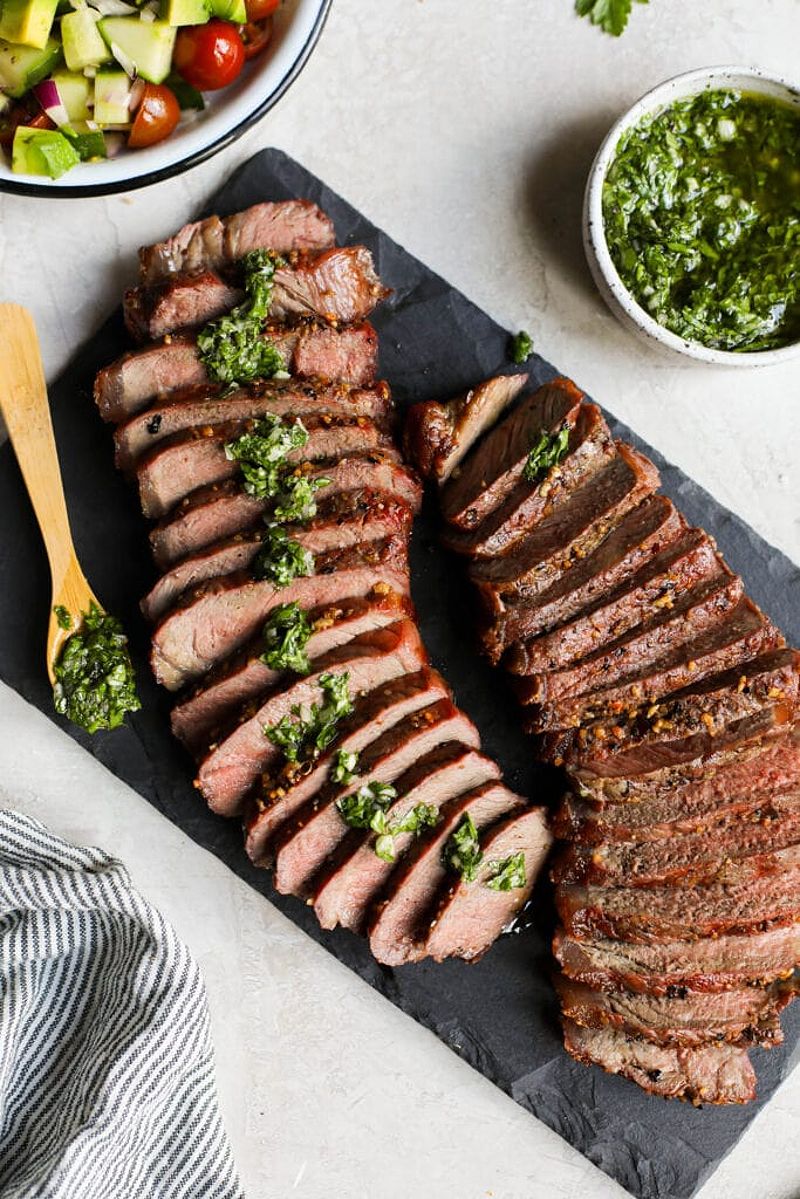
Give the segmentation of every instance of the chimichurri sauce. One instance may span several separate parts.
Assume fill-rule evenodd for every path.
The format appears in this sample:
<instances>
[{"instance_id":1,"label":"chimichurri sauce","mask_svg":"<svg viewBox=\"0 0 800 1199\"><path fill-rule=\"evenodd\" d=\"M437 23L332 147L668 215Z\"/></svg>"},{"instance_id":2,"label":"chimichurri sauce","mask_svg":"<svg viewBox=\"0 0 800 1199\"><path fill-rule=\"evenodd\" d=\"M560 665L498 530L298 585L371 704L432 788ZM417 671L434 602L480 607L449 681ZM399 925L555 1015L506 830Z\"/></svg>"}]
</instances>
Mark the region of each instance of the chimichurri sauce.
<instances>
[{"instance_id":1,"label":"chimichurri sauce","mask_svg":"<svg viewBox=\"0 0 800 1199\"><path fill-rule=\"evenodd\" d=\"M778 347L800 339L800 109L754 94L718 89L675 103L631 129L621 139L603 187L603 209L606 238L612 258L622 280L637 302L659 323L680 336L717 349L747 352Z\"/></svg>"},{"instance_id":2,"label":"chimichurri sauce","mask_svg":"<svg viewBox=\"0 0 800 1199\"><path fill-rule=\"evenodd\" d=\"M140 710L141 704L136 692L134 671L127 646L127 639L118 620L93 606L80 620L78 630L69 637L55 665L54 703L57 712L92 734L101 729L114 729L122 723L126 713ZM69 627L64 622L65 609L56 614L61 627Z\"/></svg>"}]
</instances>

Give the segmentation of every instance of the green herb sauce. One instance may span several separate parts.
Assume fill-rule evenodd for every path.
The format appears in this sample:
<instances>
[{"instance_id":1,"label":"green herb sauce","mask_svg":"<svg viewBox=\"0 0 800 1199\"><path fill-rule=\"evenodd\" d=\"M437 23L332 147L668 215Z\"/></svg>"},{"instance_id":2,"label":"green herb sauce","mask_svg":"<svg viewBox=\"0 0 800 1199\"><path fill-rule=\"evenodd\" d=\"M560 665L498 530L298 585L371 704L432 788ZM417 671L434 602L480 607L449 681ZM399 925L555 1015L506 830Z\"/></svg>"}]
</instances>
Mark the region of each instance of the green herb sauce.
<instances>
[{"instance_id":1,"label":"green herb sauce","mask_svg":"<svg viewBox=\"0 0 800 1199\"><path fill-rule=\"evenodd\" d=\"M271 413L267 413L247 432L224 446L227 458L237 462L241 471L243 491L259 499L272 500L271 522L280 523L308 521L316 514L316 492L331 482L326 478L311 479L300 469L296 469L285 459L293 450L302 448L308 443L308 433L299 417L290 423Z\"/></svg>"},{"instance_id":2,"label":"green herb sauce","mask_svg":"<svg viewBox=\"0 0 800 1199\"><path fill-rule=\"evenodd\" d=\"M136 692L134 672L121 624L116 618L102 612L93 604L82 617L77 631L68 638L55 666L54 704L57 712L92 734L101 729L112 729L121 725L127 712L137 711L142 707ZM63 609L57 614L62 628L65 613Z\"/></svg>"},{"instance_id":3,"label":"green herb sauce","mask_svg":"<svg viewBox=\"0 0 800 1199\"><path fill-rule=\"evenodd\" d=\"M263 544L253 561L253 574L256 579L273 581L278 587L284 587L297 576L308 577L313 573L315 561L313 554L293 539L279 526L269 527L264 535Z\"/></svg>"},{"instance_id":4,"label":"green herb sauce","mask_svg":"<svg viewBox=\"0 0 800 1199\"><path fill-rule=\"evenodd\" d=\"M511 355L512 359L516 364L521 365L525 363L530 357L533 351L533 341L531 336L527 331L521 330L511 339Z\"/></svg>"},{"instance_id":5,"label":"green herb sauce","mask_svg":"<svg viewBox=\"0 0 800 1199\"><path fill-rule=\"evenodd\" d=\"M321 704L313 703L307 716L303 712L300 705L293 705L290 715L285 715L275 726L264 726L263 731L265 736L282 751L286 761L292 763L314 759L333 741L339 721L353 712L353 705L349 692L349 675L346 671L336 675L327 672L319 676L319 684L324 700Z\"/></svg>"},{"instance_id":6,"label":"green herb sauce","mask_svg":"<svg viewBox=\"0 0 800 1199\"><path fill-rule=\"evenodd\" d=\"M264 652L259 659L272 670L290 670L302 675L309 672L310 664L306 647L313 631L305 613L295 601L279 605L273 609L263 628Z\"/></svg>"},{"instance_id":7,"label":"green herb sauce","mask_svg":"<svg viewBox=\"0 0 800 1199\"><path fill-rule=\"evenodd\" d=\"M490 889L504 892L525 887L527 880L524 852L520 851L500 861L493 861L489 863L489 874L486 880L486 886Z\"/></svg>"},{"instance_id":8,"label":"green herb sauce","mask_svg":"<svg viewBox=\"0 0 800 1199\"><path fill-rule=\"evenodd\" d=\"M604 229L610 252L621 279L637 302L659 323L681 337L720 350L750 352L783 346L800 338L800 110L762 96L717 89L674 104L641 122L623 136L603 187Z\"/></svg>"},{"instance_id":9,"label":"green herb sauce","mask_svg":"<svg viewBox=\"0 0 800 1199\"><path fill-rule=\"evenodd\" d=\"M210 379L232 385L286 373L286 366L277 348L261 331L272 305L275 269L286 265L283 259L267 250L253 250L241 259L244 276L245 301L226 315L206 325L197 336L198 353Z\"/></svg>"},{"instance_id":10,"label":"green herb sauce","mask_svg":"<svg viewBox=\"0 0 800 1199\"><path fill-rule=\"evenodd\" d=\"M478 831L470 814L466 812L443 848L444 865L450 870L458 874L464 882L472 882L476 879L479 868L483 860L483 853L480 847Z\"/></svg>"},{"instance_id":11,"label":"green herb sauce","mask_svg":"<svg viewBox=\"0 0 800 1199\"><path fill-rule=\"evenodd\" d=\"M550 469L559 464L567 455L569 448L570 427L565 425L557 431L552 433L543 431L536 437L529 452L523 471L524 480L534 485L541 482Z\"/></svg>"}]
</instances>

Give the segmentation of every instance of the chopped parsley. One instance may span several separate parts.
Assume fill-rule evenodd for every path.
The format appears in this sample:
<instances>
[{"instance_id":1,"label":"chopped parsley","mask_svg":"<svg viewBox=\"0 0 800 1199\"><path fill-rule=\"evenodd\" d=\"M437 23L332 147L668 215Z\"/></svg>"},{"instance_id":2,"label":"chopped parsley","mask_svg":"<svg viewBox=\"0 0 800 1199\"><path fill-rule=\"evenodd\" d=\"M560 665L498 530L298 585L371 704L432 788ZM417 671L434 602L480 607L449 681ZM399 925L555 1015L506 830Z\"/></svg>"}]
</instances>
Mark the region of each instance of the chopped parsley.
<instances>
[{"instance_id":1,"label":"chopped parsley","mask_svg":"<svg viewBox=\"0 0 800 1199\"><path fill-rule=\"evenodd\" d=\"M576 0L575 6L578 14L589 18L592 24L600 26L605 32L619 37L626 28L632 7L633 0ZM638 3L646 4L649 0L638 0Z\"/></svg>"},{"instance_id":2,"label":"chopped parsley","mask_svg":"<svg viewBox=\"0 0 800 1199\"><path fill-rule=\"evenodd\" d=\"M206 325L198 334L197 341L199 356L210 379L221 383L236 384L286 373L286 366L277 348L262 332L262 326L268 315L272 303L275 270L286 265L282 258L267 250L261 249L249 252L242 259L246 299L228 314Z\"/></svg>"},{"instance_id":3,"label":"chopped parsley","mask_svg":"<svg viewBox=\"0 0 800 1199\"><path fill-rule=\"evenodd\" d=\"M72 618L66 607L62 605L54 605L53 612L56 618L57 623L62 630L69 631L72 627Z\"/></svg>"},{"instance_id":4,"label":"chopped parsley","mask_svg":"<svg viewBox=\"0 0 800 1199\"><path fill-rule=\"evenodd\" d=\"M253 574L256 579L273 581L278 587L284 587L296 577L308 577L314 572L314 555L288 536L285 530L278 526L270 526L263 537L263 544L257 553L253 562Z\"/></svg>"},{"instance_id":5,"label":"chopped parsley","mask_svg":"<svg viewBox=\"0 0 800 1199\"><path fill-rule=\"evenodd\" d=\"M517 333L511 340L511 358L516 364L521 365L525 363L530 357L533 351L533 341L531 335L524 330Z\"/></svg>"},{"instance_id":6,"label":"chopped parsley","mask_svg":"<svg viewBox=\"0 0 800 1199\"><path fill-rule=\"evenodd\" d=\"M480 848L478 832L471 815L466 812L444 847L443 856L446 867L459 875L464 882L472 882L476 878L478 869L483 860L483 854Z\"/></svg>"},{"instance_id":7,"label":"chopped parsley","mask_svg":"<svg viewBox=\"0 0 800 1199\"><path fill-rule=\"evenodd\" d=\"M54 703L56 711L92 734L101 729L112 729L121 725L126 714L142 708L136 690L134 672L121 623L92 604L88 612L83 614L78 630L68 638L55 666Z\"/></svg>"},{"instance_id":8,"label":"chopped parsley","mask_svg":"<svg viewBox=\"0 0 800 1199\"><path fill-rule=\"evenodd\" d=\"M524 852L520 851L500 861L492 861L488 863L489 874L485 881L487 887L493 890L505 892L525 887L527 880Z\"/></svg>"},{"instance_id":9,"label":"chopped parsley","mask_svg":"<svg viewBox=\"0 0 800 1199\"><path fill-rule=\"evenodd\" d=\"M358 751L348 751L340 748L335 757L332 773L332 781L348 786L357 776L359 755Z\"/></svg>"},{"instance_id":10,"label":"chopped parsley","mask_svg":"<svg viewBox=\"0 0 800 1199\"><path fill-rule=\"evenodd\" d=\"M747 352L782 346L800 338L800 112L779 101L726 89L716 89L673 103L630 129L621 139L603 187L603 216L609 252L625 287L654 320L680 337L720 350Z\"/></svg>"},{"instance_id":11,"label":"chopped parsley","mask_svg":"<svg viewBox=\"0 0 800 1199\"><path fill-rule=\"evenodd\" d=\"M523 472L523 476L526 481L533 484L540 482L551 468L557 465L566 457L569 447L570 428L566 424L559 430L550 434L544 430L538 435L531 448Z\"/></svg>"},{"instance_id":12,"label":"chopped parsley","mask_svg":"<svg viewBox=\"0 0 800 1199\"><path fill-rule=\"evenodd\" d=\"M312 632L311 626L304 612L295 601L275 607L264 625L262 635L265 649L259 660L273 670L290 670L300 674L308 673L310 664L306 648Z\"/></svg>"},{"instance_id":13,"label":"chopped parsley","mask_svg":"<svg viewBox=\"0 0 800 1199\"><path fill-rule=\"evenodd\" d=\"M308 716L304 717L301 706L296 704L275 726L264 726L264 735L275 745L282 750L286 760L293 763L317 757L334 739L339 721L352 712L353 706L349 693L349 675L346 671L337 675L327 672L319 676L319 685L325 701L320 704L312 703Z\"/></svg>"}]
</instances>

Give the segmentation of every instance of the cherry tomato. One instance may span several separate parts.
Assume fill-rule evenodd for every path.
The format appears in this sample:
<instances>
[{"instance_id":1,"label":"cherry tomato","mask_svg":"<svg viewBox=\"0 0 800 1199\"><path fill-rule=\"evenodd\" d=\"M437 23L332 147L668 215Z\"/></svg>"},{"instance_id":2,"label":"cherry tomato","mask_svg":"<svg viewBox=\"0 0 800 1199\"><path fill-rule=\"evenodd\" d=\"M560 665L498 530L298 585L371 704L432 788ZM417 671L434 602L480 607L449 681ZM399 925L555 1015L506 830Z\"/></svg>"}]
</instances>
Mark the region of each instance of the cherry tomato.
<instances>
[{"instance_id":1,"label":"cherry tomato","mask_svg":"<svg viewBox=\"0 0 800 1199\"><path fill-rule=\"evenodd\" d=\"M41 129L52 129L56 128L55 124L51 119L42 109L34 97L30 95L17 102L0 117L0 146L6 149L10 149L13 143L16 128L20 125Z\"/></svg>"},{"instance_id":2,"label":"cherry tomato","mask_svg":"<svg viewBox=\"0 0 800 1199\"><path fill-rule=\"evenodd\" d=\"M245 0L248 23L260 22L277 11L281 4L281 0Z\"/></svg>"},{"instance_id":3,"label":"cherry tomato","mask_svg":"<svg viewBox=\"0 0 800 1199\"><path fill-rule=\"evenodd\" d=\"M132 148L143 148L162 141L173 132L180 118L180 108L174 93L166 86L146 83L128 139L128 145Z\"/></svg>"},{"instance_id":4,"label":"cherry tomato","mask_svg":"<svg viewBox=\"0 0 800 1199\"><path fill-rule=\"evenodd\" d=\"M245 58L249 61L261 53L270 43L273 29L272 20L269 16L266 20L257 22L253 21L239 27L244 47Z\"/></svg>"},{"instance_id":5,"label":"cherry tomato","mask_svg":"<svg viewBox=\"0 0 800 1199\"><path fill-rule=\"evenodd\" d=\"M176 39L173 61L176 69L187 82L201 91L217 90L231 84L241 72L245 59L245 49L237 27L232 23L220 20L212 20L205 24L181 28Z\"/></svg>"}]
</instances>

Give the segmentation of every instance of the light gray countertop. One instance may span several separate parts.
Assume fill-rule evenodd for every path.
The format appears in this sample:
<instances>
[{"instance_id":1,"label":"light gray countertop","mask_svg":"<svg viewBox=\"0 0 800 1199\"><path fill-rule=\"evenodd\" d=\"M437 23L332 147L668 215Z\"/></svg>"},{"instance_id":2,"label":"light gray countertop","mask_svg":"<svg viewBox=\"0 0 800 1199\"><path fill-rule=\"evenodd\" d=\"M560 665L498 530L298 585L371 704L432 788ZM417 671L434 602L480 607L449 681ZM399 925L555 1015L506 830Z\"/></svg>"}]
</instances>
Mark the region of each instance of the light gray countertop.
<instances>
[{"instance_id":1,"label":"light gray countertop","mask_svg":"<svg viewBox=\"0 0 800 1199\"><path fill-rule=\"evenodd\" d=\"M29 305L35 312L51 379L115 304L132 274L135 248L180 226L240 161L267 144L286 149L509 328L529 328L540 351L786 553L800 562L800 362L760 371L726 371L659 358L621 329L594 292L581 252L579 223L582 187L595 149L615 117L644 91L673 73L708 64L746 62L792 76L800 43L800 0L655 0L634 10L629 31L617 42L573 17L571 0L337 0L321 43L302 76L276 110L236 145L182 178L123 196L91 201L0 197L0 297ZM619 1196L621 1189L351 974L8 689L0 686L0 803L35 815L67 837L111 847L129 866L136 883L175 925L200 960L208 984L224 1113L249 1197L311 1199L516 1199ZM702 1192L702 1199L796 1199L800 1191L800 1072L794 1073Z\"/></svg>"}]
</instances>

